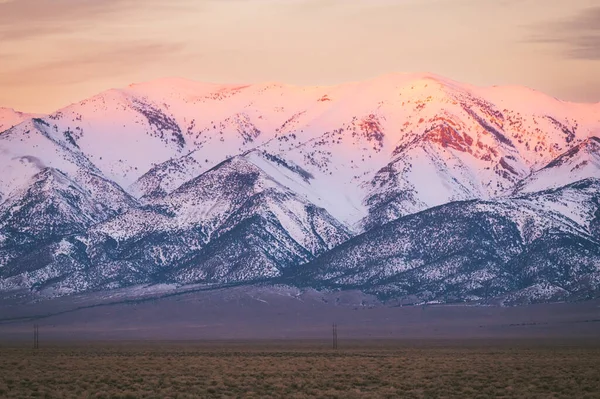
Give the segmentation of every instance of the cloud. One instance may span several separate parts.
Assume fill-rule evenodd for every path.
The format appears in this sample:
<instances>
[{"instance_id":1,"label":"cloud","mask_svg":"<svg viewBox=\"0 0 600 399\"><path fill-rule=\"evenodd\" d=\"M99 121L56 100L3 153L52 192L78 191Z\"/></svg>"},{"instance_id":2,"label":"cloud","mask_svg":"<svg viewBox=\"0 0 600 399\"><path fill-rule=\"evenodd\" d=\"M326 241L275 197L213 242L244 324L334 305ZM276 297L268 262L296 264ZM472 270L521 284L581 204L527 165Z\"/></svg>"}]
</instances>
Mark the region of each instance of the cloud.
<instances>
[{"instance_id":1,"label":"cloud","mask_svg":"<svg viewBox=\"0 0 600 399\"><path fill-rule=\"evenodd\" d=\"M85 31L91 29L95 29L99 26L110 26L120 19L125 20L130 16L139 16L144 13L153 12L157 15L163 14L167 10L175 10L184 11L189 4L182 0L172 0L168 2L162 2L158 0L20 0L4 1L0 0L0 40L14 40L33 39L43 36Z\"/></svg>"},{"instance_id":2,"label":"cloud","mask_svg":"<svg viewBox=\"0 0 600 399\"><path fill-rule=\"evenodd\" d=\"M110 14L118 12L132 2L128 0L104 0L100 1L78 0L54 0L50 1L36 0L14 0L10 1L0 2L0 40L14 40L25 39L43 35L53 34L73 31L85 27L91 19L106 17Z\"/></svg>"},{"instance_id":3,"label":"cloud","mask_svg":"<svg viewBox=\"0 0 600 399\"><path fill-rule=\"evenodd\" d=\"M12 158L15 160L27 161L37 168L37 169L42 170L46 168L46 165L38 158L34 156L26 155L24 156Z\"/></svg>"},{"instance_id":4,"label":"cloud","mask_svg":"<svg viewBox=\"0 0 600 399\"><path fill-rule=\"evenodd\" d=\"M535 27L539 32L528 40L530 42L558 44L562 46L565 54L568 58L584 60L600 60L600 7L591 7L581 11L575 16L541 26Z\"/></svg>"},{"instance_id":5,"label":"cloud","mask_svg":"<svg viewBox=\"0 0 600 399\"><path fill-rule=\"evenodd\" d=\"M182 49L184 45L177 43L164 43L149 41L132 41L127 43L97 42L92 44L86 42L74 47L60 59L51 61L43 61L27 67L0 72L0 82L3 87L17 87L27 85L42 85L51 82L55 84L72 84L105 77L114 77L144 68L150 63L156 62L176 56Z\"/></svg>"}]
</instances>

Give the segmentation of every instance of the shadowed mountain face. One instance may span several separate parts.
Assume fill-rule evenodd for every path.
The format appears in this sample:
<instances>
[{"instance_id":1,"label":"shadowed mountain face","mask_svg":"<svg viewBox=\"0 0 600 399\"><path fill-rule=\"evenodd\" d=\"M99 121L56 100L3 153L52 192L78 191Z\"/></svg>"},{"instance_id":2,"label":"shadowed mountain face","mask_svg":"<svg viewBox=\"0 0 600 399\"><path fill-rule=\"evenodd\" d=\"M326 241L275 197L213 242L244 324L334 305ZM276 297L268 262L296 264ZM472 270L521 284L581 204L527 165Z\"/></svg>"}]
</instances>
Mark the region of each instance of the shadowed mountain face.
<instances>
[{"instance_id":1,"label":"shadowed mountain face","mask_svg":"<svg viewBox=\"0 0 600 399\"><path fill-rule=\"evenodd\" d=\"M595 296L600 286L600 251L598 231L595 226L599 209L600 179L582 181L560 189L531 195L493 201L476 201L452 203L402 218L371 230L350 240L312 262L290 270L287 279L312 287L361 289L385 297L403 297L416 302L429 301L450 302L496 298L509 302L518 300L533 301L563 300L572 297L582 298ZM573 212L570 218L551 209L557 203ZM587 215L593 219L579 219L579 215Z\"/></svg>"},{"instance_id":2,"label":"shadowed mountain face","mask_svg":"<svg viewBox=\"0 0 600 399\"><path fill-rule=\"evenodd\" d=\"M600 125L594 107L583 104L566 104L526 89L476 88L431 75L388 75L370 81L330 87L295 87L275 84L243 86L211 85L180 81L159 81L106 92L41 118L19 114L21 122L0 134L0 291L14 292L25 289L52 296L82 292L110 290L140 284L247 284L259 281L328 289L358 289L385 298L396 298L406 302L500 301L507 304L596 297L600 279L599 138Z\"/></svg>"}]
</instances>

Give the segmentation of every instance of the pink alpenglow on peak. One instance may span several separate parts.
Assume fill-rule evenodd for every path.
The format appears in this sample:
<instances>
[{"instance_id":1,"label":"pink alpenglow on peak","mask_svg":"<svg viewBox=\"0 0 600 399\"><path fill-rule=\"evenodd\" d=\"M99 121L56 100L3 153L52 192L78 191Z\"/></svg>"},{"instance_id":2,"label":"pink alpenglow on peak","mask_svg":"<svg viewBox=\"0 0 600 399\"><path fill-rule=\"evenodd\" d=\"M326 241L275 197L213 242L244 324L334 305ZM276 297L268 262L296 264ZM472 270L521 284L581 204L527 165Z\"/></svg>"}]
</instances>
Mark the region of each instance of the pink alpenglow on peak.
<instances>
[{"instance_id":1,"label":"pink alpenglow on peak","mask_svg":"<svg viewBox=\"0 0 600 399\"><path fill-rule=\"evenodd\" d=\"M43 115L37 114L30 114L17 111L11 108L4 108L0 107L0 133L11 128L28 119L36 117L40 117Z\"/></svg>"},{"instance_id":2,"label":"pink alpenglow on peak","mask_svg":"<svg viewBox=\"0 0 600 399\"><path fill-rule=\"evenodd\" d=\"M271 173L276 180L326 210L350 228L360 230L374 219L388 220L452 201L478 198L491 199L511 192L525 179L600 130L597 104L566 103L524 87L478 87L426 73L411 74L391 73L364 81L328 86L296 86L277 83L237 84L200 83L182 79L162 79L109 90L14 129L1 145L12 156L2 160L4 173L0 180L0 192L8 195L28 180L37 169L29 166L27 159L38 159L47 165L75 175L83 163L138 198L146 198L152 193L168 193L192 178L235 156L244 156L250 162Z\"/></svg>"}]
</instances>

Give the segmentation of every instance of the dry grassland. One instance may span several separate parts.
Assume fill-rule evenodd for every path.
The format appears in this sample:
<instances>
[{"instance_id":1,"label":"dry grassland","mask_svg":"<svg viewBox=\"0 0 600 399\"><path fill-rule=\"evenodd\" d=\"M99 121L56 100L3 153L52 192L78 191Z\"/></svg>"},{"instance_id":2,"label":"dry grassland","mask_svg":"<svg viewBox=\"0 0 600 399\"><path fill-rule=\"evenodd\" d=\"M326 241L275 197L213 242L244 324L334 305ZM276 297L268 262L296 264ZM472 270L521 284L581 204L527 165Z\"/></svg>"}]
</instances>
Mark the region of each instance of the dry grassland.
<instances>
[{"instance_id":1,"label":"dry grassland","mask_svg":"<svg viewBox=\"0 0 600 399\"><path fill-rule=\"evenodd\" d=\"M129 343L47 344L36 351L22 344L0 344L0 397L17 398L304 398L313 397L336 398L600 398L600 343L510 341L442 342L340 342L340 350L332 351L325 342L277 342Z\"/></svg>"}]
</instances>

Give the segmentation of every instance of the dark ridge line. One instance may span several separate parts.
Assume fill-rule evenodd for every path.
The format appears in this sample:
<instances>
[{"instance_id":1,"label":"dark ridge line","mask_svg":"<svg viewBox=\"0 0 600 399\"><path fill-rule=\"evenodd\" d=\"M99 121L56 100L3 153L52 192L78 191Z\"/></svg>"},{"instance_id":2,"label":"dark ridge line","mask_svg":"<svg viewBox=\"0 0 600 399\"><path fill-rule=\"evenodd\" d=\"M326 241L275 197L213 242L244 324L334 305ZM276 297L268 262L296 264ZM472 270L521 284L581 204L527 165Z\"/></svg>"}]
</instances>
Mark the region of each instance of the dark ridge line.
<instances>
[{"instance_id":1,"label":"dark ridge line","mask_svg":"<svg viewBox=\"0 0 600 399\"><path fill-rule=\"evenodd\" d=\"M151 296L143 298L118 300L113 302L105 303L98 303L89 305L79 306L75 308L65 310L41 315L24 316L18 317L0 318L0 324L9 324L14 322L30 320L37 320L59 315L71 313L81 310L101 307L105 307L124 304L131 305L163 299L191 293L215 291L221 289L253 285L257 285L265 282L264 280L245 283L239 283L225 284L211 287L192 289L185 291L162 294L155 296Z\"/></svg>"}]
</instances>

